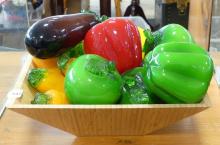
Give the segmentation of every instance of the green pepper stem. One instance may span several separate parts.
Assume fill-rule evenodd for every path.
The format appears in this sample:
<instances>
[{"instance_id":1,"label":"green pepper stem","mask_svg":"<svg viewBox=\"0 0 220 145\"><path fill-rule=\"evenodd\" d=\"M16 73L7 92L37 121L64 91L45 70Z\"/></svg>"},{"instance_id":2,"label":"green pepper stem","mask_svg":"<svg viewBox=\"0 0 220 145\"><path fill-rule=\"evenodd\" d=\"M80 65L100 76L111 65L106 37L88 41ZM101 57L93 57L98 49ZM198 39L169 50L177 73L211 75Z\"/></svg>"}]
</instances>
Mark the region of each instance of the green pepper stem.
<instances>
[{"instance_id":1,"label":"green pepper stem","mask_svg":"<svg viewBox=\"0 0 220 145\"><path fill-rule=\"evenodd\" d=\"M35 68L31 70L28 76L28 81L31 86L35 88L36 88L42 79L44 78L47 71L46 69L42 68Z\"/></svg>"},{"instance_id":2,"label":"green pepper stem","mask_svg":"<svg viewBox=\"0 0 220 145\"><path fill-rule=\"evenodd\" d=\"M97 59L90 59L87 64L85 68L85 69L91 73L96 74L94 75L104 76L108 76L108 75L113 73L115 70L115 64L113 62L105 60L99 59L101 60Z\"/></svg>"},{"instance_id":3,"label":"green pepper stem","mask_svg":"<svg viewBox=\"0 0 220 145\"><path fill-rule=\"evenodd\" d=\"M48 104L48 102L50 99L50 97L44 93L40 93L38 91L35 95L34 100L31 101L31 104Z\"/></svg>"},{"instance_id":4,"label":"green pepper stem","mask_svg":"<svg viewBox=\"0 0 220 145\"><path fill-rule=\"evenodd\" d=\"M153 34L150 30L146 29L144 30L144 34L146 38L146 40L144 44L144 52L147 53L153 49L154 45L154 39L155 39Z\"/></svg>"},{"instance_id":5,"label":"green pepper stem","mask_svg":"<svg viewBox=\"0 0 220 145\"><path fill-rule=\"evenodd\" d=\"M71 48L69 48L62 54L58 57L58 59L57 64L59 69L63 71L64 69L65 71L66 65L67 65L69 60L72 58L76 58L84 54L83 49L83 45L82 41L80 42L75 46Z\"/></svg>"}]
</instances>

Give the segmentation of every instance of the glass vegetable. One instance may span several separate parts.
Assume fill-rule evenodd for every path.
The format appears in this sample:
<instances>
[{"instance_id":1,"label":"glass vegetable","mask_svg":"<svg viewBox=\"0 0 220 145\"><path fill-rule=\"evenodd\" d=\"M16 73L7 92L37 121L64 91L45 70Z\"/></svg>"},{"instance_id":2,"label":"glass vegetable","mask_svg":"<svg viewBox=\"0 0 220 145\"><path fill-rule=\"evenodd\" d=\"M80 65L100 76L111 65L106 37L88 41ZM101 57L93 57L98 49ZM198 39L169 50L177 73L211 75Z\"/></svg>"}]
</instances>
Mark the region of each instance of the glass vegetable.
<instances>
[{"instance_id":1,"label":"glass vegetable","mask_svg":"<svg viewBox=\"0 0 220 145\"><path fill-rule=\"evenodd\" d=\"M178 24L168 24L158 30L154 32L152 32L149 30L145 30L144 33L146 37L146 43L145 47L146 49L146 53L150 51L155 47L160 44L171 42L185 42L194 43L194 40L189 31L182 26Z\"/></svg>"},{"instance_id":2,"label":"glass vegetable","mask_svg":"<svg viewBox=\"0 0 220 145\"><path fill-rule=\"evenodd\" d=\"M34 99L31 102L31 104L68 104L68 102L67 98L64 93L65 92L60 92L56 90L49 90L44 93L39 93L38 91L35 95Z\"/></svg>"},{"instance_id":3,"label":"glass vegetable","mask_svg":"<svg viewBox=\"0 0 220 145\"><path fill-rule=\"evenodd\" d=\"M36 89L40 92L45 92L52 89L62 92L64 91L64 76L63 76L58 68L47 68L49 69L43 68L34 68L33 70L32 68L28 75L28 82L30 85L32 87Z\"/></svg>"},{"instance_id":4,"label":"glass vegetable","mask_svg":"<svg viewBox=\"0 0 220 145\"><path fill-rule=\"evenodd\" d=\"M34 57L32 58L32 62L34 66L34 67L39 68L56 68L57 66L57 57L45 59L41 59Z\"/></svg>"},{"instance_id":5,"label":"glass vegetable","mask_svg":"<svg viewBox=\"0 0 220 145\"><path fill-rule=\"evenodd\" d=\"M209 85L211 79L213 74L213 63L211 58L205 50L199 46L193 43L165 43L159 45L155 47L153 51L146 56L144 62L144 66L147 72L144 76L145 85L146 83L151 91L167 103L197 103L201 101L205 95Z\"/></svg>"},{"instance_id":6,"label":"glass vegetable","mask_svg":"<svg viewBox=\"0 0 220 145\"><path fill-rule=\"evenodd\" d=\"M25 43L27 47L27 50L34 56L40 58L44 58L44 59L57 56L61 54L68 48L73 47L81 41L83 40L86 33L91 27L98 23L94 14L82 13L77 13L79 14L59 15L55 16L47 17L38 21L31 26L28 30L25 37Z\"/></svg>"},{"instance_id":7,"label":"glass vegetable","mask_svg":"<svg viewBox=\"0 0 220 145\"><path fill-rule=\"evenodd\" d=\"M84 41L84 50L86 54L96 54L101 56L105 58L110 61L113 61L116 65L117 70L121 73L122 73L136 67L140 66L142 61L142 52L140 36L137 28L130 20L118 18L111 18L103 22L96 25L89 30L86 35Z\"/></svg>"},{"instance_id":8,"label":"glass vegetable","mask_svg":"<svg viewBox=\"0 0 220 145\"><path fill-rule=\"evenodd\" d=\"M97 55L89 54L87 55L83 55L79 57L73 62L71 63L65 77L65 92L67 97L70 102L70 103L79 104L112 104L116 103L119 99L121 94L122 82L121 76L119 74L115 67L114 63L107 60Z\"/></svg>"},{"instance_id":9,"label":"glass vegetable","mask_svg":"<svg viewBox=\"0 0 220 145\"><path fill-rule=\"evenodd\" d=\"M157 97L150 92L148 87L144 84L143 77L145 74L145 68L143 67L137 67L127 72L122 76L123 82L122 96L121 99L120 103L123 104L150 104L159 103L159 101Z\"/></svg>"},{"instance_id":10,"label":"glass vegetable","mask_svg":"<svg viewBox=\"0 0 220 145\"><path fill-rule=\"evenodd\" d=\"M81 42L79 43L74 47L68 49L62 54L58 57L57 64L58 68L62 71L63 74L66 74L68 67L71 63L73 61L78 57L84 54L83 49L83 43Z\"/></svg>"}]
</instances>

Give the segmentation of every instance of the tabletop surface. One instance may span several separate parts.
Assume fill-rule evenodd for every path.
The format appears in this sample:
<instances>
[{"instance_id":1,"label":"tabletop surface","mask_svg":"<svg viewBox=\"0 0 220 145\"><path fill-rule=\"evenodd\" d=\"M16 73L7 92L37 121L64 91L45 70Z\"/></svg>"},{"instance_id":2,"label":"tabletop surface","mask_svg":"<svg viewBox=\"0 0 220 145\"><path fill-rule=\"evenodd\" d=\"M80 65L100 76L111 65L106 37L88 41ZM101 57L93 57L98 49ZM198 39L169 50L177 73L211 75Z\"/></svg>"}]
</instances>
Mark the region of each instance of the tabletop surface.
<instances>
[{"instance_id":1,"label":"tabletop surface","mask_svg":"<svg viewBox=\"0 0 220 145\"><path fill-rule=\"evenodd\" d=\"M166 128L160 130L149 135L143 136L131 136L117 137L119 136L111 137L77 137L29 118L24 116L8 110L4 113L2 118L0 120L0 145L69 145L138 145L144 144L145 145L220 145L220 90L217 86L215 79L214 78L211 82L208 92L212 105L212 107L202 112L178 122ZM22 66L22 60L25 56L25 52L0 52L0 102L7 93L12 87ZM215 64L220 65L220 53L211 53Z\"/></svg>"}]
</instances>

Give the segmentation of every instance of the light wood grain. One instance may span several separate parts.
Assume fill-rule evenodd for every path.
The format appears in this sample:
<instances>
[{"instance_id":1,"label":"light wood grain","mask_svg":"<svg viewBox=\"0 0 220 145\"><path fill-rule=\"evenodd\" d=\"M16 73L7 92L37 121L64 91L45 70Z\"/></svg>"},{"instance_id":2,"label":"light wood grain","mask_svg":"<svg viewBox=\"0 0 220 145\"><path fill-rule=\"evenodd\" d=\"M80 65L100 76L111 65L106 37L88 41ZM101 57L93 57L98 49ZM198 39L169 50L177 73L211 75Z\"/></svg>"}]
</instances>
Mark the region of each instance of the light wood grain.
<instances>
[{"instance_id":1,"label":"light wood grain","mask_svg":"<svg viewBox=\"0 0 220 145\"><path fill-rule=\"evenodd\" d=\"M46 108L40 107L36 108L25 108L25 106L22 108L11 108L13 110L45 123L63 130L78 136L82 136L119 135L143 135L147 134L171 124L183 118L191 115L201 111L208 107L189 107L157 108L111 108L107 109L93 108L86 109L72 108Z\"/></svg>"},{"instance_id":2,"label":"light wood grain","mask_svg":"<svg viewBox=\"0 0 220 145\"><path fill-rule=\"evenodd\" d=\"M193 36L196 42L202 46L206 49L208 49L209 45L210 37L211 24L212 6L212 0L190 0L190 4L189 21L189 30Z\"/></svg>"},{"instance_id":3,"label":"light wood grain","mask_svg":"<svg viewBox=\"0 0 220 145\"><path fill-rule=\"evenodd\" d=\"M1 72L0 79L0 102L2 101L3 97L5 97L8 91L12 89L14 86L14 84L18 76L17 75L20 71L21 68L23 64L23 60L26 55L24 52L15 52L10 54L10 56L8 56L9 52L0 52L1 53L0 62L0 74Z\"/></svg>"},{"instance_id":4,"label":"light wood grain","mask_svg":"<svg viewBox=\"0 0 220 145\"><path fill-rule=\"evenodd\" d=\"M31 119L19 114L13 112L9 110L6 111L4 115L0 120L0 145L28 145L32 144L37 145L87 145L85 144L94 145L143 145L209 145L219 145L220 143L219 137L220 133L220 91L217 86L215 80L212 80L211 84L208 91L212 103L212 107L209 109L192 117L187 118L167 128L165 128L152 134L146 136L134 137L136 136L122 137L77 137L73 136L62 131L48 126ZM18 53L0 53L0 63L4 60L1 59L14 58L14 61L11 60L11 63L0 72L0 76L6 75L11 77L6 78L2 77L0 82L0 86L4 86L4 88L10 87L13 81L13 77L15 79L21 63L21 59L24 54ZM215 53L211 55L214 57L214 62L220 62L220 53ZM13 65L15 67L12 71L9 67ZM7 91L1 88L0 90ZM0 64L4 65L4 63ZM2 97L2 93L0 97Z\"/></svg>"}]
</instances>

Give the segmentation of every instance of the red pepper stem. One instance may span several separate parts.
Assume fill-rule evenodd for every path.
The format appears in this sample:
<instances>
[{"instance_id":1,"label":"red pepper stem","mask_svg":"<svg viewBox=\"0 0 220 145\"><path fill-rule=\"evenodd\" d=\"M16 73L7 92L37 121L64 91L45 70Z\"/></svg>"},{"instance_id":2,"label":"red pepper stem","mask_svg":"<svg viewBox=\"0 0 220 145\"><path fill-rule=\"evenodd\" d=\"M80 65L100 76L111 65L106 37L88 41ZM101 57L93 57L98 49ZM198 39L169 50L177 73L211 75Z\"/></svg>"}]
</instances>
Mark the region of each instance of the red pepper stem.
<instances>
[{"instance_id":1,"label":"red pepper stem","mask_svg":"<svg viewBox=\"0 0 220 145\"><path fill-rule=\"evenodd\" d=\"M81 12L82 13L87 13L94 14L96 16L96 20L100 23L108 19L109 18L105 15L100 16L95 13L94 11L82 9Z\"/></svg>"}]
</instances>

